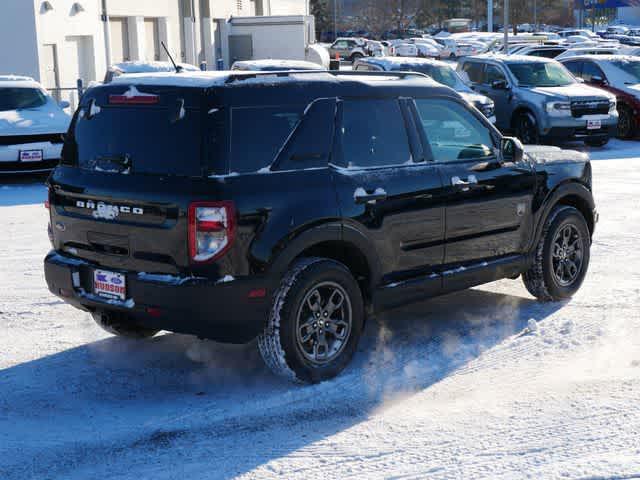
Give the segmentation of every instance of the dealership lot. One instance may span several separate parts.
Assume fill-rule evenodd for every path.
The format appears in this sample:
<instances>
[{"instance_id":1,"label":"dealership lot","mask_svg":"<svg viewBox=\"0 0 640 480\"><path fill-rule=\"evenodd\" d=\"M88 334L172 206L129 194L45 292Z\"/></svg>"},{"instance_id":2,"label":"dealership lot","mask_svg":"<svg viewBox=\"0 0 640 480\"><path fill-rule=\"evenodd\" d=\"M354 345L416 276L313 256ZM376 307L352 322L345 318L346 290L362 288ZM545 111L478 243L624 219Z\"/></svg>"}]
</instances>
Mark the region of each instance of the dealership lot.
<instances>
[{"instance_id":1,"label":"dealership lot","mask_svg":"<svg viewBox=\"0 0 640 480\"><path fill-rule=\"evenodd\" d=\"M592 150L595 195L601 218L596 230L590 270L583 287L571 302L543 304L533 301L519 281L503 281L391 312L369 323L354 363L337 379L312 386L295 386L270 375L253 346L225 346L171 333L138 343L108 336L88 316L62 303L47 291L42 272L42 260L49 247L46 231L45 189L33 179L23 178L0 185L1 250L0 397L0 477L4 479L45 478L175 478L193 475L214 478L326 478L425 478L516 478L525 470L535 477L628 477L640 473L640 314L640 257L636 251L640 231L640 142L612 141L606 148Z\"/></svg>"}]
</instances>

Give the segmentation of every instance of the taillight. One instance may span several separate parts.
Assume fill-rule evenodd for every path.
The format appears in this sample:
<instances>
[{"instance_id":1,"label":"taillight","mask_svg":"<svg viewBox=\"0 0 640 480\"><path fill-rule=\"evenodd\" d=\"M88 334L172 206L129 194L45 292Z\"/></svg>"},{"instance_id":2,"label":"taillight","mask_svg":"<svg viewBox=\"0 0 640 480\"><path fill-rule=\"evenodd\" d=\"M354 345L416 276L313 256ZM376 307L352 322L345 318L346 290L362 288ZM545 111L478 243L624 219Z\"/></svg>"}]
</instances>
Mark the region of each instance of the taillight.
<instances>
[{"instance_id":1,"label":"taillight","mask_svg":"<svg viewBox=\"0 0 640 480\"><path fill-rule=\"evenodd\" d=\"M226 201L224 202L196 202L189 205L188 217L189 227L189 249L191 261L198 263L210 262L222 256L228 249L234 241L236 228L235 209L233 202Z\"/></svg>"}]
</instances>

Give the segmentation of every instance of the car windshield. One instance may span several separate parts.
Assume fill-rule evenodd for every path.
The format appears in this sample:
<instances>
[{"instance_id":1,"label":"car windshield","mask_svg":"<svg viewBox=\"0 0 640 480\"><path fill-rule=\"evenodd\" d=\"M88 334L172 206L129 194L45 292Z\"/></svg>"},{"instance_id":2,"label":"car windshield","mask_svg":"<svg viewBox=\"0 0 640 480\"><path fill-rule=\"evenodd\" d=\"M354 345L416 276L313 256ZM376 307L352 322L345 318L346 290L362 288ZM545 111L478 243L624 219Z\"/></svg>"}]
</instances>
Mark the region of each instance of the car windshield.
<instances>
[{"instance_id":1,"label":"car windshield","mask_svg":"<svg viewBox=\"0 0 640 480\"><path fill-rule=\"evenodd\" d=\"M553 63L531 62L533 63L513 63L507 64L510 70L516 78L520 86L543 87L553 87L570 85L576 82L565 68L557 64Z\"/></svg>"},{"instance_id":2,"label":"car windshield","mask_svg":"<svg viewBox=\"0 0 640 480\"><path fill-rule=\"evenodd\" d=\"M454 70L449 67L432 67L429 72L425 72L430 76L437 82L457 90L467 90L466 86L461 80Z\"/></svg>"},{"instance_id":3,"label":"car windshield","mask_svg":"<svg viewBox=\"0 0 640 480\"><path fill-rule=\"evenodd\" d=\"M47 103L47 97L40 89L32 88L12 87L8 88L0 88L0 111L5 111L26 109L35 108L42 106Z\"/></svg>"},{"instance_id":4,"label":"car windshield","mask_svg":"<svg viewBox=\"0 0 640 480\"><path fill-rule=\"evenodd\" d=\"M616 67L621 70L630 76L638 83L640 83L640 61L628 60L623 61L615 61L611 63Z\"/></svg>"}]
</instances>

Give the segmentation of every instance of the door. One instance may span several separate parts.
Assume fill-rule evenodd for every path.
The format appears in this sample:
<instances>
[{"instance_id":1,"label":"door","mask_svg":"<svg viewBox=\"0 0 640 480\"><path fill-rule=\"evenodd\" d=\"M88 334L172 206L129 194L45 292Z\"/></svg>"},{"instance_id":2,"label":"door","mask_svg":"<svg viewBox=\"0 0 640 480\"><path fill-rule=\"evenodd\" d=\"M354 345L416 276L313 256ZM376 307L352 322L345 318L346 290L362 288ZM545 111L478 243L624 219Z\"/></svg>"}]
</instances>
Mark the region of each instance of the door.
<instances>
[{"instance_id":1,"label":"door","mask_svg":"<svg viewBox=\"0 0 640 480\"><path fill-rule=\"evenodd\" d=\"M111 54L113 63L118 63L130 60L128 28L127 19L122 17L111 17L109 21L111 33Z\"/></svg>"},{"instance_id":2,"label":"door","mask_svg":"<svg viewBox=\"0 0 640 480\"><path fill-rule=\"evenodd\" d=\"M473 88L480 93L489 97L494 101L496 120L496 127L502 130L510 129L512 92L506 76L501 67L487 63L481 82Z\"/></svg>"},{"instance_id":3,"label":"door","mask_svg":"<svg viewBox=\"0 0 640 480\"><path fill-rule=\"evenodd\" d=\"M428 279L442 263L444 251L444 206L441 196L441 182L438 170L427 160L417 136L413 117L409 115L404 102L393 99L344 99L339 106L339 125L334 158L333 178L339 203L345 223L345 238L359 237L371 248L380 264L381 286L417 278ZM412 292L419 297L439 291L441 284L439 275L433 275L430 282L420 282ZM392 295L397 300L402 296Z\"/></svg>"},{"instance_id":4,"label":"door","mask_svg":"<svg viewBox=\"0 0 640 480\"><path fill-rule=\"evenodd\" d=\"M156 61L160 60L160 49L158 29L158 22L156 18L144 18L145 36L145 58L149 61Z\"/></svg>"},{"instance_id":5,"label":"door","mask_svg":"<svg viewBox=\"0 0 640 480\"><path fill-rule=\"evenodd\" d=\"M417 110L436 164L441 172L446 194L445 229L445 265L454 267L483 262L502 257L522 254L526 251L532 230L532 202L535 184L535 178L532 166L529 162L510 163L502 160L499 150L499 136L488 123L461 101L445 98L416 99Z\"/></svg>"},{"instance_id":6,"label":"door","mask_svg":"<svg viewBox=\"0 0 640 480\"><path fill-rule=\"evenodd\" d=\"M57 52L55 44L44 44L42 49L44 72L44 85L46 89L51 89L51 94L57 101L61 101L60 91L55 89L60 88L60 82L58 64Z\"/></svg>"}]
</instances>

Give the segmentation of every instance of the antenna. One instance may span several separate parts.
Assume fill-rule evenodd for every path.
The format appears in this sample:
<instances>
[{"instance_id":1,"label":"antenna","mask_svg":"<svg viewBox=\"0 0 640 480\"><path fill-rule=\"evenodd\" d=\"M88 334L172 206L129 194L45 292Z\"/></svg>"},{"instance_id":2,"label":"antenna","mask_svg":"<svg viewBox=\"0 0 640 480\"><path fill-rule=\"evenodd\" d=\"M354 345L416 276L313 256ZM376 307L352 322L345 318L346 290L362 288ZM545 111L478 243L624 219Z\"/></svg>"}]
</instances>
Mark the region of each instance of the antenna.
<instances>
[{"instance_id":1,"label":"antenna","mask_svg":"<svg viewBox=\"0 0 640 480\"><path fill-rule=\"evenodd\" d=\"M175 69L176 73L180 73L183 69L182 67L177 65L164 42L165 41L161 41L161 45L165 51L172 64Z\"/></svg>"}]
</instances>

